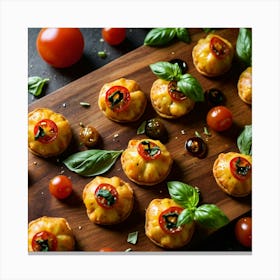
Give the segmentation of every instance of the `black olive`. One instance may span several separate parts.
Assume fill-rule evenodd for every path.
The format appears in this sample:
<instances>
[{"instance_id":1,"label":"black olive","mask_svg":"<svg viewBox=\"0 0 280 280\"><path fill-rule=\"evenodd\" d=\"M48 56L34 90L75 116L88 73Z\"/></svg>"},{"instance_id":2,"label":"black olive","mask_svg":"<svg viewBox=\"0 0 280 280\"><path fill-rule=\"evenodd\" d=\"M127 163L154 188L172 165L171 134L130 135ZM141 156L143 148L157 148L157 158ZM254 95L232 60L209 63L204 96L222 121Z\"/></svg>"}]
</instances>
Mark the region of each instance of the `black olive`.
<instances>
[{"instance_id":1,"label":"black olive","mask_svg":"<svg viewBox=\"0 0 280 280\"><path fill-rule=\"evenodd\" d=\"M170 63L174 64L177 63L181 70L183 74L187 72L188 68L188 66L186 62L180 59L174 59L170 60Z\"/></svg>"},{"instance_id":2,"label":"black olive","mask_svg":"<svg viewBox=\"0 0 280 280\"><path fill-rule=\"evenodd\" d=\"M99 134L97 130L94 127L90 126L85 126L87 127L82 127L79 134L80 138L80 140L86 147L91 148L95 146L98 142L99 138Z\"/></svg>"},{"instance_id":3,"label":"black olive","mask_svg":"<svg viewBox=\"0 0 280 280\"><path fill-rule=\"evenodd\" d=\"M186 149L191 155L199 158L203 158L206 156L207 152L207 146L203 139L199 137L192 137L188 139L185 144Z\"/></svg>"},{"instance_id":4,"label":"black olive","mask_svg":"<svg viewBox=\"0 0 280 280\"><path fill-rule=\"evenodd\" d=\"M205 93L206 98L211 104L215 106L223 104L225 101L225 97L221 90L214 88L208 89Z\"/></svg>"},{"instance_id":5,"label":"black olive","mask_svg":"<svg viewBox=\"0 0 280 280\"><path fill-rule=\"evenodd\" d=\"M162 142L166 142L168 137L168 134L166 129L164 125L160 119L154 118L147 121L145 127L145 133L149 138L162 141Z\"/></svg>"}]
</instances>

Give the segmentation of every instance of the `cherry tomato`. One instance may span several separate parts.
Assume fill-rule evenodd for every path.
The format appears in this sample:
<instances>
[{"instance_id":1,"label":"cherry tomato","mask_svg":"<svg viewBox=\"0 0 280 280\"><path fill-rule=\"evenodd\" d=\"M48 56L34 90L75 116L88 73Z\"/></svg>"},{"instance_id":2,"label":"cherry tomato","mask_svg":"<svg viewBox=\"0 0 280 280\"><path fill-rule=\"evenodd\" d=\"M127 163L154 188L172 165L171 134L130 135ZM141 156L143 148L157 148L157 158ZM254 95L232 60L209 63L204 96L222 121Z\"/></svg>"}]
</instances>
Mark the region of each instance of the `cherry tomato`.
<instances>
[{"instance_id":1,"label":"cherry tomato","mask_svg":"<svg viewBox=\"0 0 280 280\"><path fill-rule=\"evenodd\" d=\"M233 122L233 117L231 112L227 107L223 106L217 106L215 107L214 107L208 112L206 120L209 127L210 127L214 130L219 132L224 131L230 128Z\"/></svg>"},{"instance_id":2,"label":"cherry tomato","mask_svg":"<svg viewBox=\"0 0 280 280\"><path fill-rule=\"evenodd\" d=\"M230 168L231 172L235 178L241 181L243 181L247 179L251 174L251 167L252 169L250 162L246 159L242 157L234 157L230 162Z\"/></svg>"},{"instance_id":3,"label":"cherry tomato","mask_svg":"<svg viewBox=\"0 0 280 280\"><path fill-rule=\"evenodd\" d=\"M50 232L46 231L42 231L37 233L33 236L33 237L31 242L33 251L56 251L57 249L57 239L55 235Z\"/></svg>"},{"instance_id":4,"label":"cherry tomato","mask_svg":"<svg viewBox=\"0 0 280 280\"><path fill-rule=\"evenodd\" d=\"M68 197L72 192L73 188L71 180L66 176L64 175L58 175L56 176L50 180L49 185L49 190L51 194L55 197L59 199L64 199Z\"/></svg>"},{"instance_id":5,"label":"cherry tomato","mask_svg":"<svg viewBox=\"0 0 280 280\"><path fill-rule=\"evenodd\" d=\"M137 147L137 150L139 154L143 159L148 161L157 159L161 154L161 150L160 149L154 142L146 140L144 140L140 142Z\"/></svg>"},{"instance_id":6,"label":"cherry tomato","mask_svg":"<svg viewBox=\"0 0 280 280\"><path fill-rule=\"evenodd\" d=\"M102 36L103 38L108 44L113 45L118 45L123 42L126 36L126 29L124 28L103 28L102 31Z\"/></svg>"},{"instance_id":7,"label":"cherry tomato","mask_svg":"<svg viewBox=\"0 0 280 280\"><path fill-rule=\"evenodd\" d=\"M95 191L95 197L97 202L101 207L106 208L111 208L117 203L118 199L118 193L115 187L109 184L105 183L103 183L98 186Z\"/></svg>"},{"instance_id":8,"label":"cherry tomato","mask_svg":"<svg viewBox=\"0 0 280 280\"><path fill-rule=\"evenodd\" d=\"M181 92L177 89L177 82L175 81L171 81L170 83L169 81L168 88L168 92L171 98L175 101L179 101L179 102L184 100L188 97L186 95Z\"/></svg>"},{"instance_id":9,"label":"cherry tomato","mask_svg":"<svg viewBox=\"0 0 280 280\"><path fill-rule=\"evenodd\" d=\"M40 121L34 126L34 138L43 144L48 144L55 140L58 134L58 128L57 126L52 120L48 119L44 119Z\"/></svg>"},{"instance_id":10,"label":"cherry tomato","mask_svg":"<svg viewBox=\"0 0 280 280\"><path fill-rule=\"evenodd\" d=\"M121 112L125 111L128 107L130 103L130 95L129 91L126 87L120 86L114 86L110 88L109 88L107 92L106 93L105 100L107 105L112 111L117 112Z\"/></svg>"},{"instance_id":11,"label":"cherry tomato","mask_svg":"<svg viewBox=\"0 0 280 280\"><path fill-rule=\"evenodd\" d=\"M216 58L221 59L225 58L228 54L230 50L229 46L222 40L220 38L213 36L210 42L210 49L212 53Z\"/></svg>"},{"instance_id":12,"label":"cherry tomato","mask_svg":"<svg viewBox=\"0 0 280 280\"><path fill-rule=\"evenodd\" d=\"M177 223L177 222L179 214L183 211L183 208L175 206L173 206L167 209L162 212L161 213L159 217L159 223L161 228L164 232L168 234L172 234L180 232L182 229L182 227L180 225L178 228Z\"/></svg>"},{"instance_id":13,"label":"cherry tomato","mask_svg":"<svg viewBox=\"0 0 280 280\"><path fill-rule=\"evenodd\" d=\"M114 250L110 247L104 247L100 249L99 252L112 252L116 250Z\"/></svg>"},{"instance_id":14,"label":"cherry tomato","mask_svg":"<svg viewBox=\"0 0 280 280\"><path fill-rule=\"evenodd\" d=\"M81 57L83 53L84 45L84 41L83 36L81 32L78 28L42 28L39 33L36 41L37 51L44 61L53 66L59 68L63 68L68 67L72 65L77 62Z\"/></svg>"},{"instance_id":15,"label":"cherry tomato","mask_svg":"<svg viewBox=\"0 0 280 280\"><path fill-rule=\"evenodd\" d=\"M250 217L243 217L238 220L235 225L235 234L236 238L240 243L241 244L246 247L251 247L252 245L252 218Z\"/></svg>"}]
</instances>

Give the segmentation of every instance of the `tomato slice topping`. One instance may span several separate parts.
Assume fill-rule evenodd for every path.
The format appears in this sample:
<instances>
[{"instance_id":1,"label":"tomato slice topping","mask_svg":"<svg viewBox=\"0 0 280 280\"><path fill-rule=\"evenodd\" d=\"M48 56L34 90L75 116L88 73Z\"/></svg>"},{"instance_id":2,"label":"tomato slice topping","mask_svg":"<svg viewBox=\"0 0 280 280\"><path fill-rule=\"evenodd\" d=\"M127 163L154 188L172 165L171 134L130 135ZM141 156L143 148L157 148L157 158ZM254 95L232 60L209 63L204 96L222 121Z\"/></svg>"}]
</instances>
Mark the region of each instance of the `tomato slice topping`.
<instances>
[{"instance_id":1,"label":"tomato slice topping","mask_svg":"<svg viewBox=\"0 0 280 280\"><path fill-rule=\"evenodd\" d=\"M43 119L36 124L34 128L34 135L35 139L44 144L48 144L55 140L58 134L58 128L56 124L52 120L48 119Z\"/></svg>"},{"instance_id":2,"label":"tomato slice topping","mask_svg":"<svg viewBox=\"0 0 280 280\"><path fill-rule=\"evenodd\" d=\"M230 50L228 45L222 40L220 38L213 36L210 42L210 49L212 53L216 58L221 59L225 58L228 54Z\"/></svg>"},{"instance_id":3,"label":"tomato slice topping","mask_svg":"<svg viewBox=\"0 0 280 280\"><path fill-rule=\"evenodd\" d=\"M252 168L250 162L246 159L242 157L234 157L230 162L230 168L231 172L235 178L241 181L243 181L247 179L251 174L251 170Z\"/></svg>"},{"instance_id":4,"label":"tomato slice topping","mask_svg":"<svg viewBox=\"0 0 280 280\"><path fill-rule=\"evenodd\" d=\"M161 228L165 233L170 234L174 234L179 232L182 230L182 226L177 226L177 221L180 214L183 210L183 208L175 206L172 206L162 212L161 213L159 217L159 224Z\"/></svg>"},{"instance_id":5,"label":"tomato slice topping","mask_svg":"<svg viewBox=\"0 0 280 280\"><path fill-rule=\"evenodd\" d=\"M184 100L188 97L186 95L179 91L178 92L177 86L177 82L175 81L171 81L170 83L169 81L168 88L168 92L171 98L175 101L179 101L179 102Z\"/></svg>"},{"instance_id":6,"label":"tomato slice topping","mask_svg":"<svg viewBox=\"0 0 280 280\"><path fill-rule=\"evenodd\" d=\"M120 112L125 111L128 107L130 103L131 99L130 97L130 93L128 89L122 86L113 86L107 90L105 100L107 105L112 111L116 112Z\"/></svg>"},{"instance_id":7,"label":"tomato slice topping","mask_svg":"<svg viewBox=\"0 0 280 280\"><path fill-rule=\"evenodd\" d=\"M118 197L118 193L115 187L110 184L104 183L102 183L96 188L95 193L95 197L98 204L102 207L107 209L111 208L117 203Z\"/></svg>"},{"instance_id":8,"label":"tomato slice topping","mask_svg":"<svg viewBox=\"0 0 280 280\"><path fill-rule=\"evenodd\" d=\"M160 157L161 153L159 146L157 146L154 142L147 140L143 140L138 144L137 149L138 152L143 159L148 161L150 160L154 160Z\"/></svg>"},{"instance_id":9,"label":"tomato slice topping","mask_svg":"<svg viewBox=\"0 0 280 280\"><path fill-rule=\"evenodd\" d=\"M32 243L31 243L33 251L56 251L57 249L57 239L55 235L50 232L46 231L42 231L35 234L32 239Z\"/></svg>"}]
</instances>

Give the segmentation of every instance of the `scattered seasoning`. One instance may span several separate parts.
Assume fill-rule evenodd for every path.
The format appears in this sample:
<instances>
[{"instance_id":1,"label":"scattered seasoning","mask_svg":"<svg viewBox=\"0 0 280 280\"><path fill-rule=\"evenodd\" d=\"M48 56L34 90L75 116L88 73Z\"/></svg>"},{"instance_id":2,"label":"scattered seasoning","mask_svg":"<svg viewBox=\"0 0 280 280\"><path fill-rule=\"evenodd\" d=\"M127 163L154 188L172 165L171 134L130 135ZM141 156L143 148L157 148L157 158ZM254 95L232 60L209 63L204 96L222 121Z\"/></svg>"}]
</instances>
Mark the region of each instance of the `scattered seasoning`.
<instances>
[{"instance_id":1,"label":"scattered seasoning","mask_svg":"<svg viewBox=\"0 0 280 280\"><path fill-rule=\"evenodd\" d=\"M82 228L82 226L79 226L78 229L81 230Z\"/></svg>"},{"instance_id":2,"label":"scattered seasoning","mask_svg":"<svg viewBox=\"0 0 280 280\"><path fill-rule=\"evenodd\" d=\"M79 124L80 127L84 128L85 127L83 123L81 121Z\"/></svg>"},{"instance_id":3,"label":"scattered seasoning","mask_svg":"<svg viewBox=\"0 0 280 280\"><path fill-rule=\"evenodd\" d=\"M98 51L98 56L101 58L105 59L107 57L107 53L104 51Z\"/></svg>"},{"instance_id":4,"label":"scattered seasoning","mask_svg":"<svg viewBox=\"0 0 280 280\"><path fill-rule=\"evenodd\" d=\"M202 138L199 132L197 131L195 131L195 136L201 138Z\"/></svg>"},{"instance_id":5,"label":"scattered seasoning","mask_svg":"<svg viewBox=\"0 0 280 280\"><path fill-rule=\"evenodd\" d=\"M186 134L186 132L183 128L183 130L181 130L181 134L184 135Z\"/></svg>"},{"instance_id":6,"label":"scattered seasoning","mask_svg":"<svg viewBox=\"0 0 280 280\"><path fill-rule=\"evenodd\" d=\"M208 136L211 136L211 134L206 126L205 128L204 126L204 132L203 133Z\"/></svg>"},{"instance_id":7,"label":"scattered seasoning","mask_svg":"<svg viewBox=\"0 0 280 280\"><path fill-rule=\"evenodd\" d=\"M129 252L133 250L131 248L127 248L124 252Z\"/></svg>"},{"instance_id":8,"label":"scattered seasoning","mask_svg":"<svg viewBox=\"0 0 280 280\"><path fill-rule=\"evenodd\" d=\"M114 138L120 137L119 136L118 132L117 134L114 135Z\"/></svg>"},{"instance_id":9,"label":"scattered seasoning","mask_svg":"<svg viewBox=\"0 0 280 280\"><path fill-rule=\"evenodd\" d=\"M35 161L33 163L33 165L37 166L35 165L39 164Z\"/></svg>"},{"instance_id":10,"label":"scattered seasoning","mask_svg":"<svg viewBox=\"0 0 280 280\"><path fill-rule=\"evenodd\" d=\"M129 233L127 238L127 242L135 245L137 243L138 237L138 231L133 232Z\"/></svg>"},{"instance_id":11,"label":"scattered seasoning","mask_svg":"<svg viewBox=\"0 0 280 280\"><path fill-rule=\"evenodd\" d=\"M80 102L80 105L84 107L90 107L90 103L86 102Z\"/></svg>"},{"instance_id":12,"label":"scattered seasoning","mask_svg":"<svg viewBox=\"0 0 280 280\"><path fill-rule=\"evenodd\" d=\"M66 103L63 103L62 106L63 107L65 108L66 107Z\"/></svg>"}]
</instances>

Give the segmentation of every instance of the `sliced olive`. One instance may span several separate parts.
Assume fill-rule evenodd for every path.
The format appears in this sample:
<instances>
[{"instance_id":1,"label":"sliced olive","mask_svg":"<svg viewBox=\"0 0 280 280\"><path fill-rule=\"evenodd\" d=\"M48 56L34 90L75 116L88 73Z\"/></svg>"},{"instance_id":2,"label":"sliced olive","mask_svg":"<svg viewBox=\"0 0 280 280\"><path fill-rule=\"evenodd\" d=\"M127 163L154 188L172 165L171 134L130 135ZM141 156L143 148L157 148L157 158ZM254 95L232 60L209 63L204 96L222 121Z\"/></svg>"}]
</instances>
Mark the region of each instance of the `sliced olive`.
<instances>
[{"instance_id":1,"label":"sliced olive","mask_svg":"<svg viewBox=\"0 0 280 280\"><path fill-rule=\"evenodd\" d=\"M186 149L192 156L200 158L204 158L206 156L207 152L207 146L203 139L199 137L192 137L188 139L185 144Z\"/></svg>"},{"instance_id":2,"label":"sliced olive","mask_svg":"<svg viewBox=\"0 0 280 280\"><path fill-rule=\"evenodd\" d=\"M221 90L214 88L208 89L205 93L206 98L211 104L215 106L223 104L225 101L225 97L222 91Z\"/></svg>"},{"instance_id":3,"label":"sliced olive","mask_svg":"<svg viewBox=\"0 0 280 280\"><path fill-rule=\"evenodd\" d=\"M174 64L177 63L181 70L183 74L187 72L188 68L188 66L186 62L180 59L174 59L170 60L170 63Z\"/></svg>"},{"instance_id":4,"label":"sliced olive","mask_svg":"<svg viewBox=\"0 0 280 280\"><path fill-rule=\"evenodd\" d=\"M166 129L164 125L160 119L154 118L147 121L145 127L145 133L149 138L153 139L160 140L163 142L167 141L168 134Z\"/></svg>"},{"instance_id":5,"label":"sliced olive","mask_svg":"<svg viewBox=\"0 0 280 280\"><path fill-rule=\"evenodd\" d=\"M80 139L81 141L85 146L90 148L96 145L99 139L99 134L97 130L94 127L90 126L85 126L87 127L82 127L80 131Z\"/></svg>"}]
</instances>

